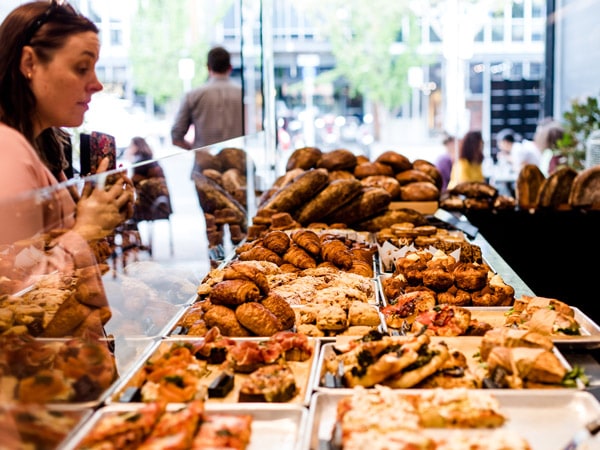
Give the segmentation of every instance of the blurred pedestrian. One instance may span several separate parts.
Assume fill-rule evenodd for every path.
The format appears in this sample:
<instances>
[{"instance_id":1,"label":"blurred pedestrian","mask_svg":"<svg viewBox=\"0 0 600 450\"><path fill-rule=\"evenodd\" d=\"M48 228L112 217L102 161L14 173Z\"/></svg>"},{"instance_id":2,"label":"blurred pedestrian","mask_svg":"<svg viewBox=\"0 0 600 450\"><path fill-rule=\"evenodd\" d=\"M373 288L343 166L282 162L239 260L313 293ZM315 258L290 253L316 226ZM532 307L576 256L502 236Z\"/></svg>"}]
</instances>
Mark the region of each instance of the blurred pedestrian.
<instances>
[{"instance_id":1,"label":"blurred pedestrian","mask_svg":"<svg viewBox=\"0 0 600 450\"><path fill-rule=\"evenodd\" d=\"M442 176L441 192L447 191L446 190L450 179L453 163L458 151L458 141L453 135L446 135L442 142L444 147L444 153L440 154L434 163Z\"/></svg>"},{"instance_id":2,"label":"blurred pedestrian","mask_svg":"<svg viewBox=\"0 0 600 450\"><path fill-rule=\"evenodd\" d=\"M500 151L498 155L499 158L505 158L510 164L514 173L518 175L522 167L528 164L539 166L540 162L541 150L536 146L535 142L523 138L513 130L508 128L500 131L497 135L497 145Z\"/></svg>"},{"instance_id":3,"label":"blurred pedestrian","mask_svg":"<svg viewBox=\"0 0 600 450\"><path fill-rule=\"evenodd\" d=\"M209 77L206 83L186 94L177 113L171 132L172 144L185 149L195 149L244 135L244 116L242 88L231 79L232 66L230 54L224 47L214 47L208 52L207 65ZM194 137L190 143L185 137L192 126ZM199 165L200 161L196 160L195 170L203 171Z\"/></svg>"},{"instance_id":4,"label":"blurred pedestrian","mask_svg":"<svg viewBox=\"0 0 600 450\"><path fill-rule=\"evenodd\" d=\"M484 142L480 131L468 131L461 140L459 147L458 159L454 162L451 173L448 190L463 182L485 182L482 167L484 156L483 150L484 146Z\"/></svg>"}]
</instances>

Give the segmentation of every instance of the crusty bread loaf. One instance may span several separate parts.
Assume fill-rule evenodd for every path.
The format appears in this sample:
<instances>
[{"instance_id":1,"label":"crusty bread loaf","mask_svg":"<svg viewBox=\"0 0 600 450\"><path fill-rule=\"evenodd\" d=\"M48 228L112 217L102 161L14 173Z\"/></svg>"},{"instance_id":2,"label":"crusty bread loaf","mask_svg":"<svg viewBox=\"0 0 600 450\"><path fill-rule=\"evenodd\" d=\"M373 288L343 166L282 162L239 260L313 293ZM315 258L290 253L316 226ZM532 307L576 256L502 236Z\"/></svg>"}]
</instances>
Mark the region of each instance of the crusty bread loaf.
<instances>
[{"instance_id":1,"label":"crusty bread loaf","mask_svg":"<svg viewBox=\"0 0 600 450\"><path fill-rule=\"evenodd\" d=\"M362 186L359 180L355 179L339 179L333 181L305 204L297 215L297 219L301 224L305 226L313 222L317 222L361 193Z\"/></svg>"},{"instance_id":2,"label":"crusty bread loaf","mask_svg":"<svg viewBox=\"0 0 600 450\"><path fill-rule=\"evenodd\" d=\"M516 194L517 206L521 209L527 210L535 208L537 204L538 193L545 179L545 177L537 165L531 164L526 164L521 170L518 175L516 183Z\"/></svg>"},{"instance_id":3,"label":"crusty bread loaf","mask_svg":"<svg viewBox=\"0 0 600 450\"><path fill-rule=\"evenodd\" d=\"M400 199L400 184L397 179L391 176L378 175L374 175L361 179L360 181L363 186L372 187L379 187L384 189L390 193L392 200L396 200Z\"/></svg>"},{"instance_id":4,"label":"crusty bread loaf","mask_svg":"<svg viewBox=\"0 0 600 450\"><path fill-rule=\"evenodd\" d=\"M354 172L354 176L359 179L375 175L382 175L393 176L394 172L391 166L382 163L376 162L367 162L360 164L356 165Z\"/></svg>"},{"instance_id":5,"label":"crusty bread loaf","mask_svg":"<svg viewBox=\"0 0 600 450\"><path fill-rule=\"evenodd\" d=\"M298 168L306 170L316 167L317 162L318 162L322 155L322 151L318 148L314 147L303 147L295 150L290 156L287 162L286 167L287 171Z\"/></svg>"},{"instance_id":6,"label":"crusty bread loaf","mask_svg":"<svg viewBox=\"0 0 600 450\"><path fill-rule=\"evenodd\" d=\"M427 181L433 184L435 184L434 180L431 176L424 172L420 170L416 169L410 169L397 173L395 177L400 184L400 185L404 185L415 182L422 181Z\"/></svg>"},{"instance_id":7,"label":"crusty bread loaf","mask_svg":"<svg viewBox=\"0 0 600 450\"><path fill-rule=\"evenodd\" d=\"M325 187L328 182L328 171L323 168L318 169L311 169L306 171L297 177L290 183L282 187L267 200L265 204L261 205L261 209L267 208L276 210L282 212L292 212L308 201Z\"/></svg>"},{"instance_id":8,"label":"crusty bread loaf","mask_svg":"<svg viewBox=\"0 0 600 450\"><path fill-rule=\"evenodd\" d=\"M243 149L239 148L231 147L227 147L220 150L216 156L220 160L221 164L221 170L224 171L234 168L245 174L247 169L246 165L247 161L246 153Z\"/></svg>"},{"instance_id":9,"label":"crusty bread loaf","mask_svg":"<svg viewBox=\"0 0 600 450\"><path fill-rule=\"evenodd\" d=\"M331 171L334 170L346 170L353 172L357 164L357 157L350 150L344 149L337 149L329 152L323 153L316 166L318 168L323 168Z\"/></svg>"},{"instance_id":10,"label":"crusty bread loaf","mask_svg":"<svg viewBox=\"0 0 600 450\"><path fill-rule=\"evenodd\" d=\"M195 151L195 164L203 170L209 169L213 169L222 172L222 164L219 158L211 153L208 149L201 149Z\"/></svg>"},{"instance_id":11,"label":"crusty bread loaf","mask_svg":"<svg viewBox=\"0 0 600 450\"><path fill-rule=\"evenodd\" d=\"M572 207L577 208L593 209L595 210L600 209L600 165L597 165L584 170L577 175L573 181L572 188L570 193L569 202Z\"/></svg>"},{"instance_id":12,"label":"crusty bread loaf","mask_svg":"<svg viewBox=\"0 0 600 450\"><path fill-rule=\"evenodd\" d=\"M418 181L401 186L401 199L404 201L434 201L439 199L440 192L434 183L426 181Z\"/></svg>"},{"instance_id":13,"label":"crusty bread loaf","mask_svg":"<svg viewBox=\"0 0 600 450\"><path fill-rule=\"evenodd\" d=\"M385 151L378 156L375 161L386 164L392 167L395 173L410 169L412 168L412 163L406 156L393 150L389 150Z\"/></svg>"},{"instance_id":14,"label":"crusty bread loaf","mask_svg":"<svg viewBox=\"0 0 600 450\"><path fill-rule=\"evenodd\" d=\"M349 202L334 211L323 219L328 223L343 223L349 226L373 216L386 209L391 201L391 196L385 189L377 187L363 187L361 193Z\"/></svg>"},{"instance_id":15,"label":"crusty bread loaf","mask_svg":"<svg viewBox=\"0 0 600 450\"><path fill-rule=\"evenodd\" d=\"M439 190L442 185L442 178L441 174L435 165L429 161L422 159L417 159L412 162L413 166L413 169L419 170L429 175L434 181L434 183Z\"/></svg>"},{"instance_id":16,"label":"crusty bread loaf","mask_svg":"<svg viewBox=\"0 0 600 450\"><path fill-rule=\"evenodd\" d=\"M385 228L388 228L397 223L408 222L418 225L423 225L428 223L426 217L421 213L413 209L403 208L398 209L389 209L374 217L358 223L356 225L356 229L373 232L377 232Z\"/></svg>"},{"instance_id":17,"label":"crusty bread loaf","mask_svg":"<svg viewBox=\"0 0 600 450\"><path fill-rule=\"evenodd\" d=\"M449 196L462 196L470 198L487 198L494 199L498 194L497 189L493 186L487 183L483 182L462 182L447 191Z\"/></svg>"},{"instance_id":18,"label":"crusty bread loaf","mask_svg":"<svg viewBox=\"0 0 600 450\"><path fill-rule=\"evenodd\" d=\"M578 173L572 168L564 166L558 169L543 181L538 194L537 203L537 208L545 209L564 210L570 208L569 201L569 197L574 179Z\"/></svg>"}]
</instances>

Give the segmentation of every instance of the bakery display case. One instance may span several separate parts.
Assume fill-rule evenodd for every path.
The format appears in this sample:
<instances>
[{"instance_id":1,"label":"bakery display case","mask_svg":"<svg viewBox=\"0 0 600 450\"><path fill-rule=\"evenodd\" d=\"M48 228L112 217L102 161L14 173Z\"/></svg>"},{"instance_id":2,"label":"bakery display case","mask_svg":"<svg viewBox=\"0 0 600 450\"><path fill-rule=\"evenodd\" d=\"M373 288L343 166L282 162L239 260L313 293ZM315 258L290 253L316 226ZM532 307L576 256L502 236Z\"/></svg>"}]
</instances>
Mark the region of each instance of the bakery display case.
<instances>
[{"instance_id":1,"label":"bakery display case","mask_svg":"<svg viewBox=\"0 0 600 450\"><path fill-rule=\"evenodd\" d=\"M365 178L356 178L346 159L326 158L328 167L290 167L286 174L275 178L264 155L264 135L260 134L197 150L209 166L218 160L222 171L207 170L189 177L195 152L180 152L160 159L172 197L170 230L175 236L174 252L160 250L171 237L153 228L154 252L147 252L148 220L130 220L105 239L89 242L75 239L71 229L54 229L52 216L61 197L90 183L101 189L112 174L75 179L42 192L32 192L5 203L0 262L0 370L2 429L14 442L38 448L93 448L105 439L119 443L130 432L139 446L176 438L164 432L166 422L199 432L201 421L222 431L232 423L243 430L240 448L271 448L313 450L342 447L331 435L336 426L338 401L362 389L371 393L385 385L396 393L409 390L413 396L429 396L443 385L449 396L464 395L465 385L480 400L498 401L506 423L497 427L527 440L532 448L554 448L600 413L595 387L600 381L600 366L595 360L600 343L600 330L587 307L548 303L541 310L563 309L579 328L569 336L564 325L534 342L539 347L518 351L503 343L523 339L519 325L532 319L525 300L545 301L496 250L482 230L462 216L439 209L429 214L429 187L398 190L428 205L423 211L398 206L384 178L367 180L379 166L363 161ZM483 430L435 428L423 434L436 441L479 436ZM541 410L552 424L565 409L570 411L568 427L553 427L552 434L542 436ZM42 422L50 437L41 445L29 429ZM524 373L511 373L510 365L535 367L541 380ZM491 329L511 329L520 337L485 335ZM387 151L389 167L404 160ZM353 195L347 194L343 210L340 194L358 188ZM467 294L471 304L457 304ZM414 300L427 297L418 309ZM482 432L491 440L493 429Z\"/></svg>"}]
</instances>

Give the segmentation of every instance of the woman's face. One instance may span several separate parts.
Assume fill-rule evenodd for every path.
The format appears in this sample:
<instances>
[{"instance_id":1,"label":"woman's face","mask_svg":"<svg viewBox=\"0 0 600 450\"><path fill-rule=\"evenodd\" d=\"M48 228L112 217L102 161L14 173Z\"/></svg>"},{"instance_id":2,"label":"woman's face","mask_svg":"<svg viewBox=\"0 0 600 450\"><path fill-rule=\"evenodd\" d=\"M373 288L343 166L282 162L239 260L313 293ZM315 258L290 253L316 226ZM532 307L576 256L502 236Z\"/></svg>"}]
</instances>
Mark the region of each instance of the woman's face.
<instances>
[{"instance_id":1,"label":"woman's face","mask_svg":"<svg viewBox=\"0 0 600 450\"><path fill-rule=\"evenodd\" d=\"M42 63L38 60L33 66L30 79L31 87L36 99L36 116L34 120L36 127L36 135L48 127L77 127L83 123L84 113L88 110L92 95L103 88L96 75L95 66L99 56L100 43L96 33L90 31L73 35L68 38L63 48L57 51L49 63Z\"/></svg>"}]
</instances>

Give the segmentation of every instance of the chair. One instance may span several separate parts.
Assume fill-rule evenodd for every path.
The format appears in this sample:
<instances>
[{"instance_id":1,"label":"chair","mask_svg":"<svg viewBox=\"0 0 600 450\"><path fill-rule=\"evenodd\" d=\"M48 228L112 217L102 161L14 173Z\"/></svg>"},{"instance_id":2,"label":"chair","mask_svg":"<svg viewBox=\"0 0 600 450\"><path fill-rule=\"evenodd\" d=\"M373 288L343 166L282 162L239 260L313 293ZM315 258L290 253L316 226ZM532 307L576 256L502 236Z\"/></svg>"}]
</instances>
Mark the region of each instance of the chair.
<instances>
[{"instance_id":1,"label":"chair","mask_svg":"<svg viewBox=\"0 0 600 450\"><path fill-rule=\"evenodd\" d=\"M152 257L153 253L153 246L154 222L161 220L168 220L170 251L171 257L174 253L173 236L170 218L172 213L172 209L168 187L164 178L158 177L152 177L140 181L136 186L136 192L137 196L134 211L133 220L137 223L144 221L148 222L148 245L144 248Z\"/></svg>"}]
</instances>

